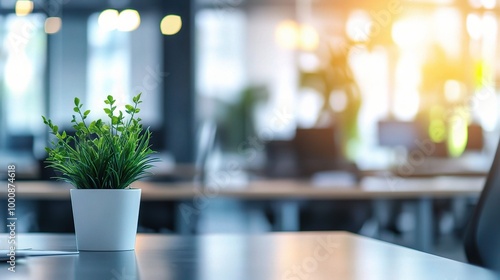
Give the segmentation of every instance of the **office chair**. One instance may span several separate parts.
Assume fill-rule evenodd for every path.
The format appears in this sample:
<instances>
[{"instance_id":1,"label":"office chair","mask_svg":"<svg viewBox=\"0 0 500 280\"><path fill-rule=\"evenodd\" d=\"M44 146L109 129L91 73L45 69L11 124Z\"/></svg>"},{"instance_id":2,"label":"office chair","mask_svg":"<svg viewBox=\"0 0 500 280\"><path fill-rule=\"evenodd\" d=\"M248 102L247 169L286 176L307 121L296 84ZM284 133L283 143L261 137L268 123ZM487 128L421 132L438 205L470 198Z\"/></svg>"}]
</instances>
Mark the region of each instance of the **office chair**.
<instances>
[{"instance_id":1,"label":"office chair","mask_svg":"<svg viewBox=\"0 0 500 280\"><path fill-rule=\"evenodd\" d=\"M321 128L313 128L305 129L297 128L295 138L293 139L293 143L298 163L299 172L302 177L310 177L318 172L324 171L339 170L349 172L359 178L359 171L356 164L345 159L342 154L338 137L339 133L334 125L329 127Z\"/></svg>"},{"instance_id":2,"label":"office chair","mask_svg":"<svg viewBox=\"0 0 500 280\"><path fill-rule=\"evenodd\" d=\"M271 140L266 142L265 143L265 153L266 159L264 168L262 169L260 173L267 178L296 178L300 177L299 162L296 151L295 146L293 141L289 140Z\"/></svg>"},{"instance_id":3,"label":"office chair","mask_svg":"<svg viewBox=\"0 0 500 280\"><path fill-rule=\"evenodd\" d=\"M500 271L500 143L496 151L494 159L486 180L485 184L466 231L464 243L467 258L470 263L492 269L496 271Z\"/></svg>"},{"instance_id":4,"label":"office chair","mask_svg":"<svg viewBox=\"0 0 500 280\"><path fill-rule=\"evenodd\" d=\"M380 146L389 147L393 148L398 146L403 147L407 149L411 149L416 148L415 139L421 139L423 135L420 127L417 122L409 121L385 120L380 120L377 124L377 129L378 143Z\"/></svg>"},{"instance_id":5,"label":"office chair","mask_svg":"<svg viewBox=\"0 0 500 280\"><path fill-rule=\"evenodd\" d=\"M142 203L139 216L139 222L141 230L146 231L160 232L165 230L174 229L178 232L185 234L197 232L197 225L198 215L193 215L192 219L189 224L184 221L180 221L173 219L173 215L165 215L165 213L174 213L179 210L179 206L175 203L162 201L150 201ZM176 181L192 181L198 184L202 188L206 186L207 176L207 161L214 148L215 144L217 127L215 123L209 120L203 120L198 126L196 135L197 143L196 148L195 168L196 174L187 178L176 178ZM191 206L194 200L189 200L182 203Z\"/></svg>"},{"instance_id":6,"label":"office chair","mask_svg":"<svg viewBox=\"0 0 500 280\"><path fill-rule=\"evenodd\" d=\"M335 126L318 128L297 128L294 140L271 143L265 148L269 159L273 160L270 165L277 164L281 166L267 167L269 172L270 169L285 175L287 171L292 177L299 178L310 178L319 172L327 171L342 171L353 175L357 180L359 177L359 171L355 163L352 163L343 158L338 138L339 132ZM328 230L345 230L353 232L358 232L364 223L369 217L371 209L370 204L365 201L348 200L350 201L336 201L334 204L329 201L306 201L301 203L300 210L301 230L309 231ZM271 223L274 219L269 215ZM357 211L351 211L352 207Z\"/></svg>"},{"instance_id":7,"label":"office chair","mask_svg":"<svg viewBox=\"0 0 500 280\"><path fill-rule=\"evenodd\" d=\"M468 139L466 147L467 152L468 151L480 151L484 148L484 144L485 140L484 137L483 128L478 124L473 123L468 126Z\"/></svg>"}]
</instances>

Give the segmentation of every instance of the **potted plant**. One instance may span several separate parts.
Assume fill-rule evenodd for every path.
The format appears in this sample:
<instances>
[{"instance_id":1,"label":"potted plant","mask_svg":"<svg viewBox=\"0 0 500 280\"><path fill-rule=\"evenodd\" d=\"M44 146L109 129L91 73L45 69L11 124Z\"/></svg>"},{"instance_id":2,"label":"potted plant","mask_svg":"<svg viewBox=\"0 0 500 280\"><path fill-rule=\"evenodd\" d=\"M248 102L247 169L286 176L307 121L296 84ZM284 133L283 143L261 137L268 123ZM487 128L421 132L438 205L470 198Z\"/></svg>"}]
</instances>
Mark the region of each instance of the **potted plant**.
<instances>
[{"instance_id":1,"label":"potted plant","mask_svg":"<svg viewBox=\"0 0 500 280\"><path fill-rule=\"evenodd\" d=\"M99 119L89 122L87 119L91 110L82 110L83 105L78 98L74 99L74 113L71 122L76 132L74 136L70 136L66 131L59 132L59 128L49 119L42 116L44 122L55 137L50 146L46 148L48 155L46 160L48 166L61 173L58 179L68 182L76 188L70 191L78 250L105 251L134 250L135 240L137 229L141 189L131 188L133 182L149 175L148 170L157 159L151 157L152 151L149 144L151 133L148 129L143 129L141 120L138 116L141 93L133 98L133 105L125 105L125 115L121 110L117 110L116 100L110 95L106 98L104 111L109 119L106 121Z\"/></svg>"}]
</instances>

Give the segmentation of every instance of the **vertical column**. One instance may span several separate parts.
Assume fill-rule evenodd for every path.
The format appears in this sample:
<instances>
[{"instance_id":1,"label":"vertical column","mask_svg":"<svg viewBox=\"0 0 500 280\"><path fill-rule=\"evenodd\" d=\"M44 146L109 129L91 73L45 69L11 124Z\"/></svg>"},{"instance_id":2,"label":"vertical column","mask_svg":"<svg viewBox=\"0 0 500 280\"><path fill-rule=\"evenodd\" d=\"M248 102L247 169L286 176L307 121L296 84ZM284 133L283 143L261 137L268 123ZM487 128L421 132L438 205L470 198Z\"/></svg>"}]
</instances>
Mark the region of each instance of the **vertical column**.
<instances>
[{"instance_id":1,"label":"vertical column","mask_svg":"<svg viewBox=\"0 0 500 280\"><path fill-rule=\"evenodd\" d=\"M416 237L417 249L426 252L431 253L433 249L433 222L432 199L428 197L423 197L418 200L417 213L417 227L416 231L417 235Z\"/></svg>"},{"instance_id":2,"label":"vertical column","mask_svg":"<svg viewBox=\"0 0 500 280\"><path fill-rule=\"evenodd\" d=\"M82 98L86 97L87 91L87 60L88 56L87 25L88 14L67 13L64 19L61 31L56 34L50 36L51 38L49 53L50 73L49 81L50 85L50 98L48 115L52 118L55 123L68 123L68 112L72 112L73 97L78 96Z\"/></svg>"},{"instance_id":3,"label":"vertical column","mask_svg":"<svg viewBox=\"0 0 500 280\"><path fill-rule=\"evenodd\" d=\"M195 97L194 88L194 12L193 1L179 0L164 1L162 19L165 15L172 14L179 15L182 19L182 28L177 34L169 36L163 36L162 42L163 66L164 72L167 73L164 78L164 88L163 97L164 111L163 115L166 134L166 142L167 150L172 153L178 163L191 163L194 161L195 133L195 122L194 103Z\"/></svg>"}]
</instances>

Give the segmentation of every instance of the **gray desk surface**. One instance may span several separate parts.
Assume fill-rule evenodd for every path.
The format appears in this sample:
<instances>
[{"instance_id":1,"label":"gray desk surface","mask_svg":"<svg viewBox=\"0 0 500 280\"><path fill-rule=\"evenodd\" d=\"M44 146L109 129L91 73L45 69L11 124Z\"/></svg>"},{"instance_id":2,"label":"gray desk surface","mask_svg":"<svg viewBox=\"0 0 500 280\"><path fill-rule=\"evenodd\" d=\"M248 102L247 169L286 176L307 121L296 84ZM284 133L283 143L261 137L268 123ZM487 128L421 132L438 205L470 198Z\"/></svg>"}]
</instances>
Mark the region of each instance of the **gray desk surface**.
<instances>
[{"instance_id":1,"label":"gray desk surface","mask_svg":"<svg viewBox=\"0 0 500 280\"><path fill-rule=\"evenodd\" d=\"M308 233L276 233L257 235L214 235L196 236L152 235L138 234L135 251L117 252L82 252L78 255L70 256L32 257L16 263L16 273L8 272L8 264L0 264L0 279L6 280L13 279L62 279L66 280L77 279L117 279L121 280L128 279L252 279L341 279L345 280L356 279L401 279L410 280L414 279L465 280L497 279L494 273L488 270L383 242L344 232L312 232ZM19 246L36 249L67 250L75 250L75 237L71 235L41 234L24 234L18 236ZM1 248L6 248L6 235L0 235Z\"/></svg>"}]
</instances>

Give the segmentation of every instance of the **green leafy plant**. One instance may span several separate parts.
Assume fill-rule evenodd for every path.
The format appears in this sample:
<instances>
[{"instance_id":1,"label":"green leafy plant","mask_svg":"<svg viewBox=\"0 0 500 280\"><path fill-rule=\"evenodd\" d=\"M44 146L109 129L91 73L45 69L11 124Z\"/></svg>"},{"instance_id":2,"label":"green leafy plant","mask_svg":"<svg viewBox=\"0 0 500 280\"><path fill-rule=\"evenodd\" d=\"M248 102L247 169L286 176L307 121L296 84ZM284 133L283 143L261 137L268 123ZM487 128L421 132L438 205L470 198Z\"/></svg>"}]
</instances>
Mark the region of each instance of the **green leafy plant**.
<instances>
[{"instance_id":1,"label":"green leafy plant","mask_svg":"<svg viewBox=\"0 0 500 280\"><path fill-rule=\"evenodd\" d=\"M69 136L65 130L61 134L57 125L53 124L51 120L43 116L43 121L50 129L51 134L55 135L55 139L51 143L51 147L46 148L48 155L47 160L48 166L60 172L61 176L56 178L67 182L79 189L124 189L129 187L131 183L150 175L148 170L157 159L149 156L155 152L151 150L149 142L151 135L149 128L144 130L138 116L141 93L133 98L133 105L125 105L125 114L116 108L116 100L110 95L106 98L104 111L109 118L108 123L100 119L91 122L87 120L91 110L82 110L83 105L78 98L74 99L74 111L78 116L73 115L71 122L76 132L74 136Z\"/></svg>"}]
</instances>

